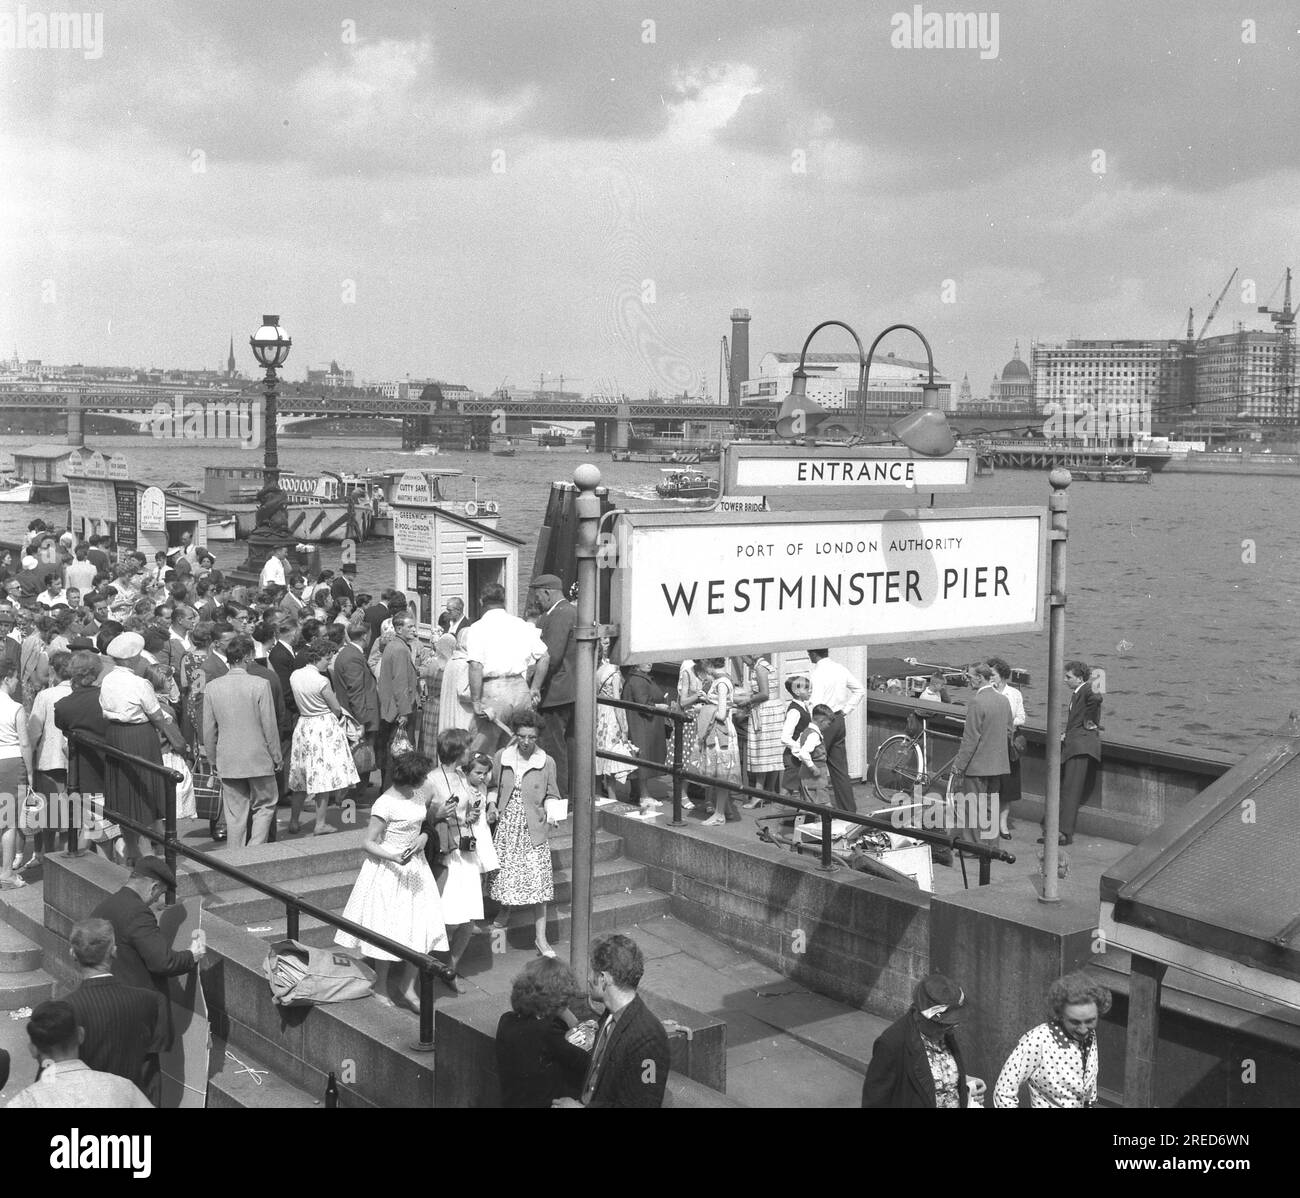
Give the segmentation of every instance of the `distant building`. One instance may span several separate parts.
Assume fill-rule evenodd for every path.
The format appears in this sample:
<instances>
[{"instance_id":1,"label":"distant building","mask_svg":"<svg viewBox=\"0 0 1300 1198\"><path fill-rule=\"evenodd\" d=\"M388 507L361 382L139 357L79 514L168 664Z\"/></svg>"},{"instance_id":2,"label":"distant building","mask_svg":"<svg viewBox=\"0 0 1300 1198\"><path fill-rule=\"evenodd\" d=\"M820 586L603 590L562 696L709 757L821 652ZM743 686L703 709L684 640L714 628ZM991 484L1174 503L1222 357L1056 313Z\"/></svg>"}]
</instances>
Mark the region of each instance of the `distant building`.
<instances>
[{"instance_id":1,"label":"distant building","mask_svg":"<svg viewBox=\"0 0 1300 1198\"><path fill-rule=\"evenodd\" d=\"M899 358L892 353L873 359L868 380L867 412L917 407L922 399L921 385L928 380L928 368L926 364ZM857 410L859 369L857 354L837 353L810 354L805 359L806 366L816 368L809 372L806 391L808 397L828 410ZM799 353L769 352L759 360L759 375L741 383L741 403L781 402L789 392L793 375L799 364ZM951 383L936 373L941 409L953 411Z\"/></svg>"},{"instance_id":2,"label":"distant building","mask_svg":"<svg viewBox=\"0 0 1300 1198\"><path fill-rule=\"evenodd\" d=\"M1000 376L995 375L990 391L988 406L1019 410L1034 409L1034 378L1029 368L1021 359L1018 340L1015 344L1012 358L1003 368Z\"/></svg>"},{"instance_id":3,"label":"distant building","mask_svg":"<svg viewBox=\"0 0 1300 1198\"><path fill-rule=\"evenodd\" d=\"M1144 411L1155 414L1169 413L1178 401L1181 342L1173 340L1092 340L1073 339L1058 343L1036 342L1031 351L1033 397L1040 410L1051 404L1109 410L1116 413Z\"/></svg>"},{"instance_id":4,"label":"distant building","mask_svg":"<svg viewBox=\"0 0 1300 1198\"><path fill-rule=\"evenodd\" d=\"M335 389L353 389L355 385L354 371L340 369L338 362L332 360L327 370L316 370L308 369L306 382L309 387L321 387Z\"/></svg>"},{"instance_id":5,"label":"distant building","mask_svg":"<svg viewBox=\"0 0 1300 1198\"><path fill-rule=\"evenodd\" d=\"M960 385L956 403L958 409L973 406L975 402L972 395L972 389L969 382L968 373L965 373Z\"/></svg>"},{"instance_id":6,"label":"distant building","mask_svg":"<svg viewBox=\"0 0 1300 1198\"><path fill-rule=\"evenodd\" d=\"M233 380L237 375L236 361L233 346L233 334L231 334L229 350L226 369L226 377Z\"/></svg>"},{"instance_id":7,"label":"distant building","mask_svg":"<svg viewBox=\"0 0 1300 1198\"><path fill-rule=\"evenodd\" d=\"M1292 349L1287 380L1284 372L1285 354L1281 335L1273 331L1248 330L1239 326L1235 332L1204 339L1196 346L1194 415L1200 418L1241 419L1264 421L1297 417L1296 356Z\"/></svg>"}]
</instances>

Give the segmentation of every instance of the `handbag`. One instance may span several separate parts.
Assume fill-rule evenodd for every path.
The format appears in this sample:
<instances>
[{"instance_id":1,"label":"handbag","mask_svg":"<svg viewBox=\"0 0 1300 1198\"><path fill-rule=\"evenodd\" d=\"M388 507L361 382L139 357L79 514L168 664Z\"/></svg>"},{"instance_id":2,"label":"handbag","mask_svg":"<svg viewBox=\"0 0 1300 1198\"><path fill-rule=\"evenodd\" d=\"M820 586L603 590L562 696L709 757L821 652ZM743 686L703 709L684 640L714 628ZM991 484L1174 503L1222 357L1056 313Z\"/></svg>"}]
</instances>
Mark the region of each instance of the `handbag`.
<instances>
[{"instance_id":1,"label":"handbag","mask_svg":"<svg viewBox=\"0 0 1300 1198\"><path fill-rule=\"evenodd\" d=\"M215 769L209 763L204 753L200 750L196 755L192 777L195 813L197 817L211 822L220 818L223 810L220 779Z\"/></svg>"},{"instance_id":2,"label":"handbag","mask_svg":"<svg viewBox=\"0 0 1300 1198\"><path fill-rule=\"evenodd\" d=\"M272 943L264 964L264 972L270 984L273 1002L279 1006L301 1006L363 998L371 994L376 975L372 969L343 951L309 947L292 938Z\"/></svg>"},{"instance_id":3,"label":"handbag","mask_svg":"<svg viewBox=\"0 0 1300 1198\"><path fill-rule=\"evenodd\" d=\"M163 752L162 764L182 774L182 780L175 784L175 795L176 819L195 818L197 814L194 778L188 765L182 756L170 750Z\"/></svg>"},{"instance_id":4,"label":"handbag","mask_svg":"<svg viewBox=\"0 0 1300 1198\"><path fill-rule=\"evenodd\" d=\"M354 746L361 742L365 734L364 726L350 713L342 710L339 721L349 745Z\"/></svg>"},{"instance_id":5,"label":"handbag","mask_svg":"<svg viewBox=\"0 0 1300 1198\"><path fill-rule=\"evenodd\" d=\"M369 740L363 739L352 745L351 749L354 765L359 775L364 779L377 768L377 761L374 749Z\"/></svg>"}]
</instances>

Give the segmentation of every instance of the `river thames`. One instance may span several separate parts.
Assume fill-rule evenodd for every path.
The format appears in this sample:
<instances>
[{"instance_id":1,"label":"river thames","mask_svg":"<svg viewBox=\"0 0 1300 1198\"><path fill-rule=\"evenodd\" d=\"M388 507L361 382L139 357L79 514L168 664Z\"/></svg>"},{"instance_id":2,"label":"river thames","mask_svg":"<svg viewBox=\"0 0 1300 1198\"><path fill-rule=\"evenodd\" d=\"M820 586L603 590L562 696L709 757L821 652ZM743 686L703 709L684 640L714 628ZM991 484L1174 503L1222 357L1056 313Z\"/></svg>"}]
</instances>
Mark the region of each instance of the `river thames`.
<instances>
[{"instance_id":1,"label":"river thames","mask_svg":"<svg viewBox=\"0 0 1300 1198\"><path fill-rule=\"evenodd\" d=\"M1279 726L1300 702L1294 663L1300 654L1300 532L1296 518L1300 479L1170 474L1155 476L1151 486L1121 486L1076 482L1070 488L1065 656L1105 668L1108 683L1102 722L1105 736L1175 750L1213 749L1239 756ZM452 452L430 458L402 452L396 439L280 439L281 468L292 472L351 471L436 465L464 470L455 493L471 499L476 476L481 497L501 503L500 529L523 539L519 574L528 578L551 480L569 480L580 462L596 463L617 505L664 506L653 494L661 469L568 448L545 450L523 441L515 458ZM176 480L202 486L204 465L260 463L260 450L245 451L226 443L161 442L134 436L90 436L91 446L126 455L133 479L165 485ZM1030 722L1045 723L1047 640L1046 631L968 640L945 640L876 647L873 652L937 663L966 662L995 652L1032 674L1024 695ZM1045 506L1050 490L1045 472L1003 471L977 480L971 493L938 496L936 506ZM371 540L358 550L358 581L370 589L392 584L391 541ZM17 540L30 519L66 522L66 509L35 506L0 507L0 539ZM245 554L235 543L213 545L219 566L237 566ZM0 443L5 456L33 439L6 435ZM325 547L322 563L337 567L337 548Z\"/></svg>"}]
</instances>

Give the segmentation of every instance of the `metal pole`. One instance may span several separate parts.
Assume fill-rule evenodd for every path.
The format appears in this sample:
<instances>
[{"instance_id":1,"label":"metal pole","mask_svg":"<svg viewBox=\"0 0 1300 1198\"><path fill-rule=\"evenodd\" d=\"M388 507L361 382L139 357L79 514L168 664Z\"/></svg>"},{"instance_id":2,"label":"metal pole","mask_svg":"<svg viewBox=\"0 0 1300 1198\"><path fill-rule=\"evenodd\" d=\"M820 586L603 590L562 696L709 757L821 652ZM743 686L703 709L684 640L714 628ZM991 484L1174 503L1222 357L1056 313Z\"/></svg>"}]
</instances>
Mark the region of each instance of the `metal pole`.
<instances>
[{"instance_id":1,"label":"metal pole","mask_svg":"<svg viewBox=\"0 0 1300 1198\"><path fill-rule=\"evenodd\" d=\"M176 782L168 778L165 782L165 800L163 826L164 842L164 861L169 870L175 875L177 854L175 848L177 835L176 812ZM173 905L175 901L175 887L168 887L167 905Z\"/></svg>"},{"instance_id":2,"label":"metal pole","mask_svg":"<svg viewBox=\"0 0 1300 1198\"><path fill-rule=\"evenodd\" d=\"M578 589L576 638L575 757L571 787L573 806L573 856L571 874L571 967L578 978L586 975L592 911L592 880L594 869L594 767L596 710L597 608L598 569L596 557L601 504L597 488L601 478L598 468L584 463L574 471L574 482L579 492L574 505L577 518L576 552Z\"/></svg>"},{"instance_id":3,"label":"metal pole","mask_svg":"<svg viewBox=\"0 0 1300 1198\"><path fill-rule=\"evenodd\" d=\"M266 368L265 383L264 443L264 487L279 487L279 481L277 411L278 404L277 375L274 365Z\"/></svg>"},{"instance_id":4,"label":"metal pole","mask_svg":"<svg viewBox=\"0 0 1300 1198\"><path fill-rule=\"evenodd\" d=\"M672 754L673 768L672 777L673 795L672 799L673 813L672 826L683 826L685 822L682 815L682 802L685 784L681 775L683 751L683 720L673 720L673 743Z\"/></svg>"},{"instance_id":5,"label":"metal pole","mask_svg":"<svg viewBox=\"0 0 1300 1198\"><path fill-rule=\"evenodd\" d=\"M1050 903L1060 902L1058 873L1059 853L1061 740L1063 730L1062 689L1064 670L1064 638L1066 591L1066 544L1068 529L1068 487L1072 480L1068 470L1057 468L1050 473L1049 482L1054 491L1049 500L1050 520L1049 662L1047 695L1048 715L1047 719L1043 835L1043 884L1040 901Z\"/></svg>"}]
</instances>

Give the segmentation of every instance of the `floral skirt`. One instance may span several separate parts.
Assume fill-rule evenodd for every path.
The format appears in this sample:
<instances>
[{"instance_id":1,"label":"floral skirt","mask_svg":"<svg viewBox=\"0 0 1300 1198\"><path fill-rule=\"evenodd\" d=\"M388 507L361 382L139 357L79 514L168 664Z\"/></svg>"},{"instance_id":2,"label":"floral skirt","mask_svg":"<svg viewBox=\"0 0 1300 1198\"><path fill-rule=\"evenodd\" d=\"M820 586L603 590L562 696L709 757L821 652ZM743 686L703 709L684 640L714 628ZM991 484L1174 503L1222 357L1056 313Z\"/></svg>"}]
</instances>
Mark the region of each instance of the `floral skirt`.
<instances>
[{"instance_id":1,"label":"floral skirt","mask_svg":"<svg viewBox=\"0 0 1300 1198\"><path fill-rule=\"evenodd\" d=\"M533 846L521 793L516 789L509 799L498 823L493 843L499 860L499 869L491 884L490 895L497 902L507 906L525 906L551 901L554 897L554 884L549 843Z\"/></svg>"},{"instance_id":2,"label":"floral skirt","mask_svg":"<svg viewBox=\"0 0 1300 1198\"><path fill-rule=\"evenodd\" d=\"M332 713L301 717L294 729L287 788L312 794L322 794L350 787L358 783L359 778L348 742L342 727Z\"/></svg>"}]
</instances>

